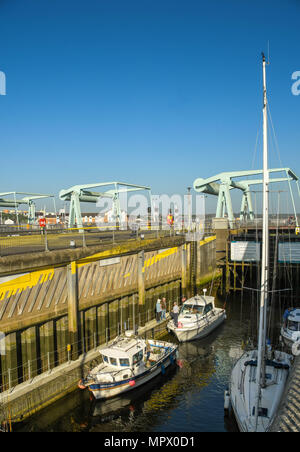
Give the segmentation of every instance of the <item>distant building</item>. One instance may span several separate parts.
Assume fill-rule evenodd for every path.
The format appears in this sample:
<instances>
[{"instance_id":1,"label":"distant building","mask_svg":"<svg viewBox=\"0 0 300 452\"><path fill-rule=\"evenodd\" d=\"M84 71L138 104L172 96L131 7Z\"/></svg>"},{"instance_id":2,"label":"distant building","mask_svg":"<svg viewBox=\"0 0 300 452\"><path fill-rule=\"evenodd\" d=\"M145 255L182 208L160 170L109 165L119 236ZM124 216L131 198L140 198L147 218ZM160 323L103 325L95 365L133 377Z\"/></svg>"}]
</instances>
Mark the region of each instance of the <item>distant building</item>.
<instances>
[{"instance_id":1,"label":"distant building","mask_svg":"<svg viewBox=\"0 0 300 452\"><path fill-rule=\"evenodd\" d=\"M97 223L112 223L116 221L116 217L115 217L113 209L109 210L102 215L97 215ZM121 211L120 222L122 223L126 223L128 218L127 212L125 211Z\"/></svg>"},{"instance_id":2,"label":"distant building","mask_svg":"<svg viewBox=\"0 0 300 452\"><path fill-rule=\"evenodd\" d=\"M52 214L46 214L45 218L46 220L46 224L49 225L55 225L59 223L57 216L58 215Z\"/></svg>"}]
</instances>

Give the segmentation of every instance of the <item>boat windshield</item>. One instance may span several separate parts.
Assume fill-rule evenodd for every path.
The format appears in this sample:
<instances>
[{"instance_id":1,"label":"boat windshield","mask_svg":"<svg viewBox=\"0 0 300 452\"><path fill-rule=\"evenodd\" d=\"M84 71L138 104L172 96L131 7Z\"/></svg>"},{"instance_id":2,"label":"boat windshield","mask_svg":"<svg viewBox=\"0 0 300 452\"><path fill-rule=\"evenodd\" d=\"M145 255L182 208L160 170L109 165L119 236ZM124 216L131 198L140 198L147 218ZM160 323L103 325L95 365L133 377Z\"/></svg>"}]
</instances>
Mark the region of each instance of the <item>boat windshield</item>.
<instances>
[{"instance_id":1,"label":"boat windshield","mask_svg":"<svg viewBox=\"0 0 300 452\"><path fill-rule=\"evenodd\" d=\"M117 366L118 365L117 360L116 358L110 357L110 364L114 366Z\"/></svg>"},{"instance_id":2,"label":"boat windshield","mask_svg":"<svg viewBox=\"0 0 300 452\"><path fill-rule=\"evenodd\" d=\"M300 322L296 322L296 321L289 320L288 323L288 329L292 330L293 331L300 331Z\"/></svg>"},{"instance_id":3,"label":"boat windshield","mask_svg":"<svg viewBox=\"0 0 300 452\"><path fill-rule=\"evenodd\" d=\"M143 352L141 349L139 352L134 355L133 356L133 364L137 364L139 362L143 359Z\"/></svg>"},{"instance_id":4,"label":"boat windshield","mask_svg":"<svg viewBox=\"0 0 300 452\"><path fill-rule=\"evenodd\" d=\"M128 358L121 358L119 359L120 363L120 366L125 367L129 367L130 363Z\"/></svg>"},{"instance_id":5,"label":"boat windshield","mask_svg":"<svg viewBox=\"0 0 300 452\"><path fill-rule=\"evenodd\" d=\"M180 314L186 315L193 314L202 314L204 306L194 305L184 305L181 307Z\"/></svg>"}]
</instances>

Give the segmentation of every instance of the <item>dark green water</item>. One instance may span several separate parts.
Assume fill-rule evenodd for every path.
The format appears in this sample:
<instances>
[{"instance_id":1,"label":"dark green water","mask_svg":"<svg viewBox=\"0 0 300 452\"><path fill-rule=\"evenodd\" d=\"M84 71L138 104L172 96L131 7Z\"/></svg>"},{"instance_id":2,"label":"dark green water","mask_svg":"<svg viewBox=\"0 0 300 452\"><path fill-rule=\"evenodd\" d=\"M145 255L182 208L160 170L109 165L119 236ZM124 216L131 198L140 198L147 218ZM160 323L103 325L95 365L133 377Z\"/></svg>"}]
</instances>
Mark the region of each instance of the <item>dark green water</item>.
<instances>
[{"instance_id":1,"label":"dark green water","mask_svg":"<svg viewBox=\"0 0 300 452\"><path fill-rule=\"evenodd\" d=\"M240 296L230 297L226 300L227 321L214 332L204 339L179 345L179 361L181 365L168 370L166 374L124 396L104 402L93 402L89 400L89 392L78 390L22 424L13 427L15 431L51 431L66 432L79 431L102 432L211 432L238 431L233 417L224 417L224 391L228 385L231 369L243 344L249 337L255 335L257 320L257 301ZM281 313L277 309L275 317L276 327L280 324ZM166 334L164 340L175 341L174 337ZM222 307L225 300L220 298L216 304Z\"/></svg>"}]
</instances>

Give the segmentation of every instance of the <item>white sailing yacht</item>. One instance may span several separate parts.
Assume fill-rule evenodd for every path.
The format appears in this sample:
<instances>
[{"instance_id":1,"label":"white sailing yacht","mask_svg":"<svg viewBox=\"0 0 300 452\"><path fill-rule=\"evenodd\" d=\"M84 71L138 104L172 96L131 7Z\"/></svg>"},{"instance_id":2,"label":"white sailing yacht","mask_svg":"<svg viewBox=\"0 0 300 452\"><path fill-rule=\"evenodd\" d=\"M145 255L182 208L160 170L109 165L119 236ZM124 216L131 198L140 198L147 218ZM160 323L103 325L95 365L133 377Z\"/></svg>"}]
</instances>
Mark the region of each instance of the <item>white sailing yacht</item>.
<instances>
[{"instance_id":1,"label":"white sailing yacht","mask_svg":"<svg viewBox=\"0 0 300 452\"><path fill-rule=\"evenodd\" d=\"M263 72L263 219L261 293L259 319L258 349L246 352L236 363L232 371L229 392L225 392L225 407L229 399L237 421L240 431L247 432L265 432L269 431L279 406L285 386L291 364L292 356L280 351L267 350L266 337L266 321L268 297L269 247L269 188L268 153L267 128L267 102L266 79L266 58L262 54Z\"/></svg>"}]
</instances>

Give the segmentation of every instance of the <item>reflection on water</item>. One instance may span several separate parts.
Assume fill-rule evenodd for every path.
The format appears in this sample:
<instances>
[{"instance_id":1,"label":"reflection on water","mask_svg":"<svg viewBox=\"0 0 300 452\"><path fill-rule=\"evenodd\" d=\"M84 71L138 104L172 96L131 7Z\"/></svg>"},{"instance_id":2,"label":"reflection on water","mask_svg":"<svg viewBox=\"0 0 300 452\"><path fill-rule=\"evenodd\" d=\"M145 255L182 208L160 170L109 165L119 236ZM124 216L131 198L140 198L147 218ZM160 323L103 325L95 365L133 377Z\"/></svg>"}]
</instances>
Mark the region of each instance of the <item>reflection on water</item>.
<instances>
[{"instance_id":1,"label":"reflection on water","mask_svg":"<svg viewBox=\"0 0 300 452\"><path fill-rule=\"evenodd\" d=\"M156 377L153 381L120 397L106 401L90 402L88 391L77 391L15 428L16 430L37 431L86 431L109 432L172 432L237 431L234 419L224 417L224 391L227 387L232 366L242 351L243 344L256 327L256 301L232 297L226 302L227 319L219 328L208 337L204 339L179 345L178 367L168 368L165 375ZM176 342L175 337L167 335L162 339ZM225 300L219 299L217 305L222 306Z\"/></svg>"}]
</instances>

